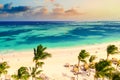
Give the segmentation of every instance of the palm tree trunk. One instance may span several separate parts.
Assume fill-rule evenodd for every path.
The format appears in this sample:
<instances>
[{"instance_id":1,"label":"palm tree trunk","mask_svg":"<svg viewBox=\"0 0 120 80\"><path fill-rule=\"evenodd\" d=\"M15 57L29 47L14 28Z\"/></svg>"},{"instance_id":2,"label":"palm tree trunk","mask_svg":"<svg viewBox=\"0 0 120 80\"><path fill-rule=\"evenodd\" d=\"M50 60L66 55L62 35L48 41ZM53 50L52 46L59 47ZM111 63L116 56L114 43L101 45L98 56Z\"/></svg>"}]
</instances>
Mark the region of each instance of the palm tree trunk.
<instances>
[{"instance_id":1,"label":"palm tree trunk","mask_svg":"<svg viewBox=\"0 0 120 80\"><path fill-rule=\"evenodd\" d=\"M92 75L91 74L91 71L89 67L88 72L89 73L88 76Z\"/></svg>"},{"instance_id":2,"label":"palm tree trunk","mask_svg":"<svg viewBox=\"0 0 120 80\"><path fill-rule=\"evenodd\" d=\"M109 57L109 53L107 53L107 61Z\"/></svg>"},{"instance_id":3,"label":"palm tree trunk","mask_svg":"<svg viewBox=\"0 0 120 80\"><path fill-rule=\"evenodd\" d=\"M78 80L78 73L77 75L77 80Z\"/></svg>"},{"instance_id":4,"label":"palm tree trunk","mask_svg":"<svg viewBox=\"0 0 120 80\"><path fill-rule=\"evenodd\" d=\"M118 65L116 65L116 71L118 69Z\"/></svg>"},{"instance_id":5,"label":"palm tree trunk","mask_svg":"<svg viewBox=\"0 0 120 80\"><path fill-rule=\"evenodd\" d=\"M78 72L79 72L80 60L78 60ZM78 80L79 74L77 74L77 80Z\"/></svg>"},{"instance_id":6,"label":"palm tree trunk","mask_svg":"<svg viewBox=\"0 0 120 80\"><path fill-rule=\"evenodd\" d=\"M102 80L106 79L104 78L104 76Z\"/></svg>"},{"instance_id":7,"label":"palm tree trunk","mask_svg":"<svg viewBox=\"0 0 120 80\"><path fill-rule=\"evenodd\" d=\"M95 76L94 75L94 80L96 80Z\"/></svg>"},{"instance_id":8,"label":"palm tree trunk","mask_svg":"<svg viewBox=\"0 0 120 80\"><path fill-rule=\"evenodd\" d=\"M33 80L35 80L33 76L32 79Z\"/></svg>"},{"instance_id":9,"label":"palm tree trunk","mask_svg":"<svg viewBox=\"0 0 120 80\"><path fill-rule=\"evenodd\" d=\"M80 64L80 60L78 60L78 71L79 73Z\"/></svg>"}]
</instances>

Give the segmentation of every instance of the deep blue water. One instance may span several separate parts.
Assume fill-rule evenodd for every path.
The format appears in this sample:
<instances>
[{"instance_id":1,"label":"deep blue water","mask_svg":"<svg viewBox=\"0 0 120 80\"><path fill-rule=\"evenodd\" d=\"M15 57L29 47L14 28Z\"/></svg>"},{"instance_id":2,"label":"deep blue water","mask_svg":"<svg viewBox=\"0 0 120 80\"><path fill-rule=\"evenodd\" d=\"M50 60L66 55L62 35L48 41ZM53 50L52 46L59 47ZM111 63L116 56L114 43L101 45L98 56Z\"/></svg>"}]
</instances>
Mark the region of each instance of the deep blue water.
<instances>
[{"instance_id":1,"label":"deep blue water","mask_svg":"<svg viewBox=\"0 0 120 80\"><path fill-rule=\"evenodd\" d=\"M120 22L118 21L103 21L85 22L81 22L63 21L41 21L43 22L35 21L28 21L24 22L24 21L17 22L13 21L15 22L10 21L12 22L0 22L0 50L16 50L31 49L35 48L38 44L41 44L49 48L64 47L78 46L85 45L89 45L103 43L109 42L118 41L120 40Z\"/></svg>"}]
</instances>

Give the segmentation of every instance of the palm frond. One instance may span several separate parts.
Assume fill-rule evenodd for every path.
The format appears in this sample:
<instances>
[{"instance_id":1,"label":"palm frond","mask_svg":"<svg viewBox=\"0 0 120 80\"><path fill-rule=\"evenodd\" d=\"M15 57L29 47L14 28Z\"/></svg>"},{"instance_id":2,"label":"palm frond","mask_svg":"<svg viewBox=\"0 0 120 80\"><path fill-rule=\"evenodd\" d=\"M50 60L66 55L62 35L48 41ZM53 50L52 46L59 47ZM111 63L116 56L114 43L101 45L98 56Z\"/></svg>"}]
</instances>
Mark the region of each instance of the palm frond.
<instances>
[{"instance_id":1,"label":"palm frond","mask_svg":"<svg viewBox=\"0 0 120 80\"><path fill-rule=\"evenodd\" d=\"M87 52L86 51L86 50L81 50L81 52L80 52L78 57L82 57L80 58L84 59L86 58L89 57L89 53Z\"/></svg>"},{"instance_id":2,"label":"palm frond","mask_svg":"<svg viewBox=\"0 0 120 80\"><path fill-rule=\"evenodd\" d=\"M91 55L90 60L89 58L89 62L93 62L96 58L96 55Z\"/></svg>"},{"instance_id":3,"label":"palm frond","mask_svg":"<svg viewBox=\"0 0 120 80\"><path fill-rule=\"evenodd\" d=\"M14 73L11 77L15 80L18 80L18 76L15 74Z\"/></svg>"},{"instance_id":4,"label":"palm frond","mask_svg":"<svg viewBox=\"0 0 120 80\"><path fill-rule=\"evenodd\" d=\"M118 53L118 47L117 47L114 45L109 45L107 48L107 53L110 54L114 54Z\"/></svg>"},{"instance_id":5,"label":"palm frond","mask_svg":"<svg viewBox=\"0 0 120 80\"><path fill-rule=\"evenodd\" d=\"M29 80L27 79L31 76L30 75L28 71L28 68L27 67L23 67L23 66L19 68L17 74L15 74L14 73L13 78L17 78L19 80L19 79L24 80ZM31 69L31 68L30 67L30 69Z\"/></svg>"},{"instance_id":6,"label":"palm frond","mask_svg":"<svg viewBox=\"0 0 120 80\"><path fill-rule=\"evenodd\" d=\"M40 70L36 72L36 75L38 75L44 70Z\"/></svg>"},{"instance_id":7,"label":"palm frond","mask_svg":"<svg viewBox=\"0 0 120 80\"><path fill-rule=\"evenodd\" d=\"M115 68L113 67L105 67L105 68L101 70L104 72L110 72L115 70Z\"/></svg>"},{"instance_id":8,"label":"palm frond","mask_svg":"<svg viewBox=\"0 0 120 80\"><path fill-rule=\"evenodd\" d=\"M79 60L82 62L87 63L86 60L82 59L83 60Z\"/></svg>"},{"instance_id":9,"label":"palm frond","mask_svg":"<svg viewBox=\"0 0 120 80\"><path fill-rule=\"evenodd\" d=\"M37 62L36 65L38 67L43 67L41 66L45 63L43 62Z\"/></svg>"},{"instance_id":10,"label":"palm frond","mask_svg":"<svg viewBox=\"0 0 120 80\"><path fill-rule=\"evenodd\" d=\"M42 60L48 58L46 57L51 57L51 54L50 54L46 52L44 53L40 56L41 61Z\"/></svg>"}]
</instances>

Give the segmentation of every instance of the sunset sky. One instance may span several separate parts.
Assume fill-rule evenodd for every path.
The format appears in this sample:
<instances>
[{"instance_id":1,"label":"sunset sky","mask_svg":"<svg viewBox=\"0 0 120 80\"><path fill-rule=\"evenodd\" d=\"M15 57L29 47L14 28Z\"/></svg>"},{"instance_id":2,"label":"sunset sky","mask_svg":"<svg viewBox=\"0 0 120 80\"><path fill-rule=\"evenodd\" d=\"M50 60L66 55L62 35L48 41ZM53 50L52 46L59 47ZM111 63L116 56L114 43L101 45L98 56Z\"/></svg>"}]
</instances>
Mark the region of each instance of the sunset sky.
<instances>
[{"instance_id":1,"label":"sunset sky","mask_svg":"<svg viewBox=\"0 0 120 80\"><path fill-rule=\"evenodd\" d=\"M41 20L59 20L57 21L64 20L75 20L82 21L87 20L85 21L94 20L120 20L120 0L0 0L0 21L9 20Z\"/></svg>"}]
</instances>

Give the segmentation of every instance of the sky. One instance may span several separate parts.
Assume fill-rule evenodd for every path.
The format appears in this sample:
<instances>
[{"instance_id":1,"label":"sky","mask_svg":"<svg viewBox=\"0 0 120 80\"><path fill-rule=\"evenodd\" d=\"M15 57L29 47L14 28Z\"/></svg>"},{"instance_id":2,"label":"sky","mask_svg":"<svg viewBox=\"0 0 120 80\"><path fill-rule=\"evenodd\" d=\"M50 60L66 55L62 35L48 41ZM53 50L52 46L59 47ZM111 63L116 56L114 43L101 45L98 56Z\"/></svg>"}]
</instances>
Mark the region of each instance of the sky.
<instances>
[{"instance_id":1,"label":"sky","mask_svg":"<svg viewBox=\"0 0 120 80\"><path fill-rule=\"evenodd\" d=\"M26 20L37 21L42 21L59 20L57 21L64 20L72 21L76 20L81 21L102 20L120 20L120 0L0 0L0 21L13 21L11 20L18 21Z\"/></svg>"}]
</instances>

